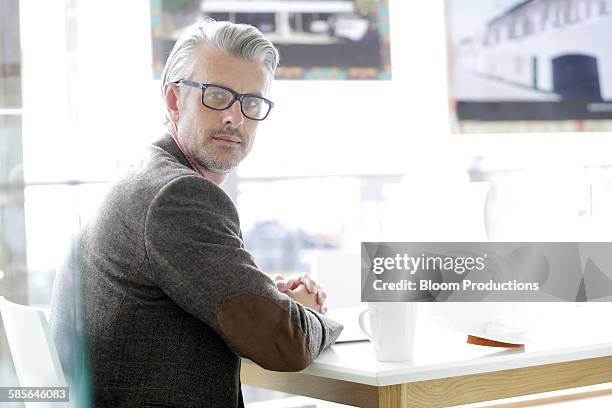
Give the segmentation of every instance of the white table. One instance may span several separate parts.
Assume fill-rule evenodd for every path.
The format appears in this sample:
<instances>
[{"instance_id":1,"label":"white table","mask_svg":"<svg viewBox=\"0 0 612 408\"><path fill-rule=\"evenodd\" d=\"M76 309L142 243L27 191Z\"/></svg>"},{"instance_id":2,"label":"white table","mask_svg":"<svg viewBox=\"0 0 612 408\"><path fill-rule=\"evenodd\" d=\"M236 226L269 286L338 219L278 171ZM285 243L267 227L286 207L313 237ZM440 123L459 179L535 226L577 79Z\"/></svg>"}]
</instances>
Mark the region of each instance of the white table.
<instances>
[{"instance_id":1,"label":"white table","mask_svg":"<svg viewBox=\"0 0 612 408\"><path fill-rule=\"evenodd\" d=\"M414 357L413 361L398 363L379 363L375 359L372 347L368 342L338 344L323 353L306 369L297 373L282 373L267 371L248 360L243 360L241 379L244 384L361 407L442 407L612 382L612 326L609 321L612 304L554 304L558 314L534 318L526 347L510 350L468 345L464 334L448 330L419 315Z\"/></svg>"}]
</instances>

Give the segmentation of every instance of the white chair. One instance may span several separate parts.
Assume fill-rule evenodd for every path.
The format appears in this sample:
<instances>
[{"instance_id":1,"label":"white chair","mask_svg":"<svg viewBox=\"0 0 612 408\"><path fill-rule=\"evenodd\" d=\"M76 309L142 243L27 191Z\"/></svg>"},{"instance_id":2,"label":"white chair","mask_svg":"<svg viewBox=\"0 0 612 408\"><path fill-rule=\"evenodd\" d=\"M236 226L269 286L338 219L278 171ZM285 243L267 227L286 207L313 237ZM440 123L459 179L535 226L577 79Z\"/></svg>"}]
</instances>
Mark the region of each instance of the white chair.
<instances>
[{"instance_id":1,"label":"white chair","mask_svg":"<svg viewBox=\"0 0 612 408\"><path fill-rule=\"evenodd\" d=\"M44 313L41 309L30 306L26 306L13 303L0 296L0 310L9 346L20 387L66 387L67 384L52 335ZM45 403L37 402L26 402L25 407L42 407ZM56 402L48 403L52 407L63 407L69 405Z\"/></svg>"}]
</instances>

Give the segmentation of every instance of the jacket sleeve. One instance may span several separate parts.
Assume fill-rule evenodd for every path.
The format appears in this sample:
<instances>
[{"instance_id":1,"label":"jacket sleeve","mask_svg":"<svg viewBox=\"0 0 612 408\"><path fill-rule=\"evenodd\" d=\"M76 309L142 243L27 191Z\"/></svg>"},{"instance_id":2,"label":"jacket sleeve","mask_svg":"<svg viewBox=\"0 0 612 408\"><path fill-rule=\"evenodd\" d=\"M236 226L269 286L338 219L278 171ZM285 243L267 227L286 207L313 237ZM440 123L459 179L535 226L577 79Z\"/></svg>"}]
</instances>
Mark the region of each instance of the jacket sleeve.
<instances>
[{"instance_id":1,"label":"jacket sleeve","mask_svg":"<svg viewBox=\"0 0 612 408\"><path fill-rule=\"evenodd\" d=\"M228 196L216 184L196 175L180 177L166 184L152 200L147 213L144 232L145 249L153 277L162 290L180 307L215 330L235 352L252 360L266 369L278 371L297 371L303 369L325 349L332 345L343 329L340 324L296 302L277 290L273 281L257 267L252 257L243 247L237 211Z\"/></svg>"}]
</instances>

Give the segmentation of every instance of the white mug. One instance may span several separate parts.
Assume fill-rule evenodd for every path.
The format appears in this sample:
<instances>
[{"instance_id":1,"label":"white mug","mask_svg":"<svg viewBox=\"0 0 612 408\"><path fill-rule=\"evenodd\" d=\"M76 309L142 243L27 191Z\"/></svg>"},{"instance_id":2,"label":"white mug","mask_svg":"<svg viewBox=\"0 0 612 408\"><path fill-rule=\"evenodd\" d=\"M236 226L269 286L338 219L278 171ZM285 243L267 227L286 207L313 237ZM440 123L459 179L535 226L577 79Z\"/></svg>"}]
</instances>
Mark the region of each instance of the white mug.
<instances>
[{"instance_id":1,"label":"white mug","mask_svg":"<svg viewBox=\"0 0 612 408\"><path fill-rule=\"evenodd\" d=\"M359 318L359 324L361 329L367 336L374 346L375 353L377 361L407 361L412 359L414 347L415 330L417 311L417 303L413 302L368 302L368 308L360 313ZM369 314L369 319L371 331L366 327L365 318Z\"/></svg>"}]
</instances>

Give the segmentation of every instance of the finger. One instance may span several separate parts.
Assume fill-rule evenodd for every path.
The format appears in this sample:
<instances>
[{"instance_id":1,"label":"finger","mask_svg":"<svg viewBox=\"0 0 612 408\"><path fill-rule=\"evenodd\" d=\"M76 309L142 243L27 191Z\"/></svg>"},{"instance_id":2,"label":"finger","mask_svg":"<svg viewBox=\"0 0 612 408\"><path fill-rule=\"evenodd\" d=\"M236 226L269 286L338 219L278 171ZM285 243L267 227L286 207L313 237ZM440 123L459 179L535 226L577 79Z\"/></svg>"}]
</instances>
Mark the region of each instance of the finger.
<instances>
[{"instance_id":1,"label":"finger","mask_svg":"<svg viewBox=\"0 0 612 408\"><path fill-rule=\"evenodd\" d=\"M317 294L317 286L315 281L313 280L307 275L303 276L302 276L301 280L307 288L310 293Z\"/></svg>"},{"instance_id":2,"label":"finger","mask_svg":"<svg viewBox=\"0 0 612 408\"><path fill-rule=\"evenodd\" d=\"M301 283L300 278L292 278L284 282L285 283L287 288L293 290L297 288Z\"/></svg>"},{"instance_id":3,"label":"finger","mask_svg":"<svg viewBox=\"0 0 612 408\"><path fill-rule=\"evenodd\" d=\"M273 278L274 281L278 290L282 292L286 292L289 288L285 279L281 274L275 274Z\"/></svg>"},{"instance_id":4,"label":"finger","mask_svg":"<svg viewBox=\"0 0 612 408\"><path fill-rule=\"evenodd\" d=\"M288 284L284 281L278 280L279 281L275 281L275 283L278 291L285 292L290 289L289 288L287 285Z\"/></svg>"},{"instance_id":5,"label":"finger","mask_svg":"<svg viewBox=\"0 0 612 408\"><path fill-rule=\"evenodd\" d=\"M317 286L318 290L317 298L317 302L321 305L323 305L327 297L327 295L325 291L319 286Z\"/></svg>"},{"instance_id":6,"label":"finger","mask_svg":"<svg viewBox=\"0 0 612 408\"><path fill-rule=\"evenodd\" d=\"M291 299L295 301L296 301L296 297L293 291L291 290L287 290L285 291L281 291L281 293L285 294L287 296Z\"/></svg>"}]
</instances>

